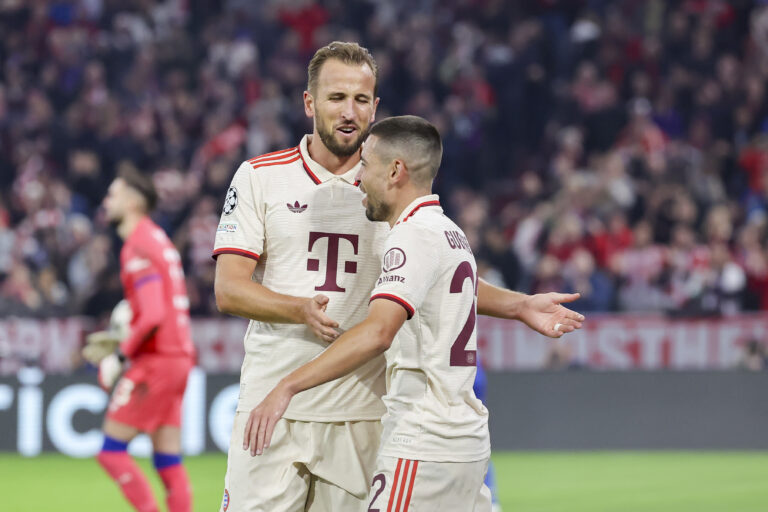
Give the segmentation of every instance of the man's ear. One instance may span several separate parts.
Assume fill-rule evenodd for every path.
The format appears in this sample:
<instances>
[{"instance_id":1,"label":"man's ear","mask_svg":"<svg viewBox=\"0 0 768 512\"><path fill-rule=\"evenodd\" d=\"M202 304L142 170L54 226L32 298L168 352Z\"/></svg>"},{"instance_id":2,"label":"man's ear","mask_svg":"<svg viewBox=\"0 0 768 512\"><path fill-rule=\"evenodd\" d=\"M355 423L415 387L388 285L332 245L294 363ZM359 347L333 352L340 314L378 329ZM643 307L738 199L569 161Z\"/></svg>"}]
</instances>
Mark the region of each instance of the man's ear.
<instances>
[{"instance_id":1,"label":"man's ear","mask_svg":"<svg viewBox=\"0 0 768 512\"><path fill-rule=\"evenodd\" d=\"M393 183L398 183L405 179L408 175L408 170L406 165L404 161L400 159L395 159L391 166L389 175L390 179Z\"/></svg>"},{"instance_id":2,"label":"man's ear","mask_svg":"<svg viewBox=\"0 0 768 512\"><path fill-rule=\"evenodd\" d=\"M379 103L380 98L376 97L374 100L373 109L373 111L369 122L371 123L375 122L375 119L377 107Z\"/></svg>"},{"instance_id":3,"label":"man's ear","mask_svg":"<svg viewBox=\"0 0 768 512\"><path fill-rule=\"evenodd\" d=\"M303 99L305 114L308 118L313 118L315 114L314 107L314 98L309 91L304 91L303 95Z\"/></svg>"}]
</instances>

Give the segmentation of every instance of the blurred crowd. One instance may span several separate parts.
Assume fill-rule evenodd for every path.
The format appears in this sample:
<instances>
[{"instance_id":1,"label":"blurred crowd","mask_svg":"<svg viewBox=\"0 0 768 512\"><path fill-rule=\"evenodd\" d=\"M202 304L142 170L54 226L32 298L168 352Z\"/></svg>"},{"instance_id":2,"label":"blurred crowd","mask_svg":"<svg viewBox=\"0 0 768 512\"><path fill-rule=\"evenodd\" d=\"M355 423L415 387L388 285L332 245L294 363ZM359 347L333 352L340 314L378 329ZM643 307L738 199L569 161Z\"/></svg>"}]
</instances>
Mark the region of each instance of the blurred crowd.
<instances>
[{"instance_id":1,"label":"blurred crowd","mask_svg":"<svg viewBox=\"0 0 768 512\"><path fill-rule=\"evenodd\" d=\"M467 232L485 280L526 292L579 291L583 297L574 307L582 311L648 311L682 315L729 315L740 311L768 309L768 1L560 0L513 2L501 0L288 1L82 0L76 1L0 0L0 312L27 316L98 315L111 308L121 296L117 259L120 242L104 220L99 204L118 169L131 165L154 176L161 198L155 219L168 231L184 258L193 315L215 314L212 290L214 263L210 256L222 201L233 172L243 159L294 145L312 127L301 106L308 61L315 49L333 40L355 40L371 49L380 69L380 117L407 113L424 116L440 127L446 149L436 189L446 207Z\"/></svg>"}]
</instances>

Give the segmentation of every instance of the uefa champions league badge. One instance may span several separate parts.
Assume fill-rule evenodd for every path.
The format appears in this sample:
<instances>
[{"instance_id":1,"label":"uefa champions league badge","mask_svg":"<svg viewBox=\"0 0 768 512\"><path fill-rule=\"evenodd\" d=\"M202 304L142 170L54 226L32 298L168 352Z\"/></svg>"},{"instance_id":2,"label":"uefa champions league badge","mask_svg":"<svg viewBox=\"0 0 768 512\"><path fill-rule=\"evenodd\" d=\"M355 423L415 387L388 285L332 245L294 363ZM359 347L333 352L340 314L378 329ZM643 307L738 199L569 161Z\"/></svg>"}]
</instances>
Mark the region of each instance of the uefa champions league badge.
<instances>
[{"instance_id":1,"label":"uefa champions league badge","mask_svg":"<svg viewBox=\"0 0 768 512\"><path fill-rule=\"evenodd\" d=\"M227 489L225 488L223 497L222 506L222 510L225 512L227 511L230 499L229 493Z\"/></svg>"},{"instance_id":2,"label":"uefa champions league badge","mask_svg":"<svg viewBox=\"0 0 768 512\"><path fill-rule=\"evenodd\" d=\"M224 205L223 210L224 215L229 215L233 212L237 205L238 200L238 196L236 188L234 186L230 186L227 192Z\"/></svg>"}]
</instances>

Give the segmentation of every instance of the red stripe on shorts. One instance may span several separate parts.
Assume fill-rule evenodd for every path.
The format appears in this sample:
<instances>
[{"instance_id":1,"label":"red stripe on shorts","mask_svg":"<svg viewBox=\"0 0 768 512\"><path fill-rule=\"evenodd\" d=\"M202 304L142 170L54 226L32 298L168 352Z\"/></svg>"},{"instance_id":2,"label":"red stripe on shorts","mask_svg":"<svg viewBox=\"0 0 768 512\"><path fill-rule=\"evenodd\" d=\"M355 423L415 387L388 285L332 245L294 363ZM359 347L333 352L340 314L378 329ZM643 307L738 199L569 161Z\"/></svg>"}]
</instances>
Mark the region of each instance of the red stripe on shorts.
<instances>
[{"instance_id":1,"label":"red stripe on shorts","mask_svg":"<svg viewBox=\"0 0 768 512\"><path fill-rule=\"evenodd\" d=\"M405 502L403 512L407 512L410 502L415 481L418 464L418 459L414 463L411 474L411 482L410 480L408 491Z\"/></svg>"},{"instance_id":2,"label":"red stripe on shorts","mask_svg":"<svg viewBox=\"0 0 768 512\"><path fill-rule=\"evenodd\" d=\"M411 461L406 459L406 463L403 471L404 477L400 482L400 488L398 494L397 502L396 503L395 512L400 512L400 505L404 497L406 484L408 479L408 473Z\"/></svg>"},{"instance_id":3,"label":"red stripe on shorts","mask_svg":"<svg viewBox=\"0 0 768 512\"><path fill-rule=\"evenodd\" d=\"M401 465L402 463L402 459L398 459L394 479L390 493L390 497L387 508L387 512L392 512L392 507L394 500L395 495L397 488L397 484L400 472Z\"/></svg>"}]
</instances>

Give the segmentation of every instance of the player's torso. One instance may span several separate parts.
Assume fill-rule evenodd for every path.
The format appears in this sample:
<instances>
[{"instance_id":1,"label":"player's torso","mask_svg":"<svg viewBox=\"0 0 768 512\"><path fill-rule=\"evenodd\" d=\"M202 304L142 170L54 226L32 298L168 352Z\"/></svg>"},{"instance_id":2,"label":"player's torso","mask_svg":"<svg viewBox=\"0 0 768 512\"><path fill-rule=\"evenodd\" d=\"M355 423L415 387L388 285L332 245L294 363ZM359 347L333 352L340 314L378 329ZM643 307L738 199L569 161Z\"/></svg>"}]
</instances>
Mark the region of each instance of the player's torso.
<instances>
[{"instance_id":1,"label":"player's torso","mask_svg":"<svg viewBox=\"0 0 768 512\"><path fill-rule=\"evenodd\" d=\"M388 229L384 223L375 223L367 220L361 201L363 196L359 188L340 179L332 179L317 185L306 179L293 180L286 174L269 179L270 193L265 207L265 240L264 249L256 269L255 278L272 290L281 293L302 296L327 295L330 299L327 312L346 329L364 319L371 291L379 274L383 239ZM296 331L296 326L273 325L262 327L267 331L272 329L283 333Z\"/></svg>"},{"instance_id":2,"label":"player's torso","mask_svg":"<svg viewBox=\"0 0 768 512\"><path fill-rule=\"evenodd\" d=\"M326 313L339 323L341 329L345 330L365 319L370 294L380 270L381 250L388 227L385 223L373 223L366 218L359 187L339 177L317 183L310 179L300 160L287 165L255 169L259 180L258 185L266 192L257 208L262 208L264 221L264 245L253 278L274 292L309 298L321 293L330 298ZM266 323L251 321L245 340L246 357L242 369L240 410L250 410L286 374L314 358L328 346L303 325ZM361 419L379 419L384 410L380 398L384 391L384 358L379 357L345 377L297 395L286 412L285 417L298 420L339 421Z\"/></svg>"},{"instance_id":3,"label":"player's torso","mask_svg":"<svg viewBox=\"0 0 768 512\"><path fill-rule=\"evenodd\" d=\"M384 400L387 408L384 424L382 454L439 461L464 461L479 460L488 455L489 443L487 424L487 411L474 395L473 386L476 370L476 351L477 347L475 294L477 278L476 262L463 233L450 219L437 210L422 212L395 229L412 229L414 236L428 236L431 244L438 249L439 265L438 276L421 306L400 330L387 353L387 393ZM396 270L385 275L396 276Z\"/></svg>"},{"instance_id":4,"label":"player's torso","mask_svg":"<svg viewBox=\"0 0 768 512\"><path fill-rule=\"evenodd\" d=\"M138 355L155 353L193 356L194 350L190 333L189 303L180 255L163 230L150 221L143 221L127 240L121 251L121 278L126 298L129 302L133 312L132 325L139 321L142 310L135 291L139 283L142 267L149 264L157 272L162 284L163 299L167 313L161 325L152 337L141 345Z\"/></svg>"}]
</instances>

